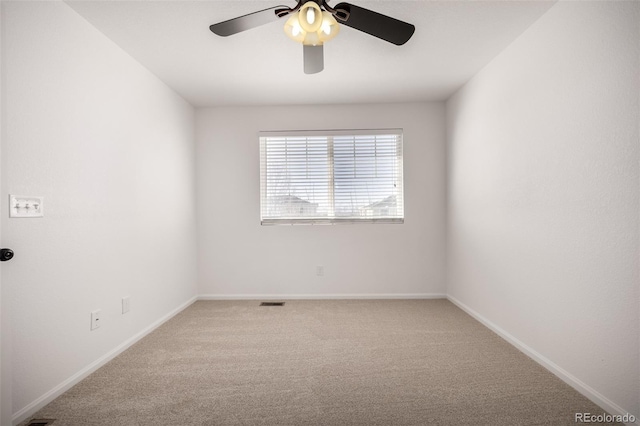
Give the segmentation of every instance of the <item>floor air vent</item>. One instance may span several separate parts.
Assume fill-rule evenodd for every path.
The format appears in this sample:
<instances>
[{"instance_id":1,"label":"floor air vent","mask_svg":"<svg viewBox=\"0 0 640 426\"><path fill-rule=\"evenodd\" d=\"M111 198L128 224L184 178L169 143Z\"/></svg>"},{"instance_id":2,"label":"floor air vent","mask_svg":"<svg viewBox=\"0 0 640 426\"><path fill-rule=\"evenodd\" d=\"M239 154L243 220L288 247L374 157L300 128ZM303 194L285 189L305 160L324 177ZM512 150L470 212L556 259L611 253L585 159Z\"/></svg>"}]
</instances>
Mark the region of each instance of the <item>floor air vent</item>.
<instances>
[{"instance_id":1,"label":"floor air vent","mask_svg":"<svg viewBox=\"0 0 640 426\"><path fill-rule=\"evenodd\" d=\"M28 426L45 426L52 425L55 421L55 419L32 419L28 424Z\"/></svg>"},{"instance_id":2,"label":"floor air vent","mask_svg":"<svg viewBox=\"0 0 640 426\"><path fill-rule=\"evenodd\" d=\"M286 302L263 302L259 305L262 306L284 306L284 303Z\"/></svg>"}]
</instances>

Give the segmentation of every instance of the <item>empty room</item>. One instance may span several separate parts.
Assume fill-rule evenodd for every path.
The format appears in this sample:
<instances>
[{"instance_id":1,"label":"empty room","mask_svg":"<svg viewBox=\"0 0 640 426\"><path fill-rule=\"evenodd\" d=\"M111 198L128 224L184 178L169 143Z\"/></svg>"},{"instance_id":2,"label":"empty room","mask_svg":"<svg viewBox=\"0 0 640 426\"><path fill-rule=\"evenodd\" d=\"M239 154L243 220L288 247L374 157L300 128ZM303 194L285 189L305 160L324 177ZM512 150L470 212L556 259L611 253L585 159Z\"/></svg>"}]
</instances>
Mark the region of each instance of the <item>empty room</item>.
<instances>
[{"instance_id":1,"label":"empty room","mask_svg":"<svg viewBox=\"0 0 640 426\"><path fill-rule=\"evenodd\" d=\"M0 6L0 218L0 426L169 425L538 425L613 424L640 425L640 1L295 1L89 0L1 1Z\"/></svg>"}]
</instances>

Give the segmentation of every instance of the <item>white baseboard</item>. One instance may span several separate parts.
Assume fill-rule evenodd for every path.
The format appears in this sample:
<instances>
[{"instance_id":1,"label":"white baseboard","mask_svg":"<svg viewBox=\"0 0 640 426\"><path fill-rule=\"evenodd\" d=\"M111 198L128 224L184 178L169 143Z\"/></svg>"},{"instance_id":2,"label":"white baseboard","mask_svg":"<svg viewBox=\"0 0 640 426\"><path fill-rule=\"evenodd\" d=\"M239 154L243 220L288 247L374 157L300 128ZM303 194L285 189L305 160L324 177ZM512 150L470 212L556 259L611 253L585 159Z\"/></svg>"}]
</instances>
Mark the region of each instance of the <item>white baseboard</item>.
<instances>
[{"instance_id":1,"label":"white baseboard","mask_svg":"<svg viewBox=\"0 0 640 426\"><path fill-rule=\"evenodd\" d=\"M313 299L405 299L447 299L446 294L434 293L418 293L400 294L392 293L388 294L385 293L381 294L203 294L198 296L198 300L285 300L302 299L306 300Z\"/></svg>"},{"instance_id":2,"label":"white baseboard","mask_svg":"<svg viewBox=\"0 0 640 426\"><path fill-rule=\"evenodd\" d=\"M156 321L115 348L93 362L37 399L20 410L12 416L12 424L16 425L25 420L49 403L111 360L138 341L196 301L198 297L193 297Z\"/></svg>"},{"instance_id":3,"label":"white baseboard","mask_svg":"<svg viewBox=\"0 0 640 426\"><path fill-rule=\"evenodd\" d=\"M619 415L623 416L629 412L613 402L544 356L522 342L471 308L450 295L447 295L447 299L508 342L576 390L580 393L612 415ZM635 423L627 423L627 425L639 425L640 419L637 417Z\"/></svg>"}]
</instances>

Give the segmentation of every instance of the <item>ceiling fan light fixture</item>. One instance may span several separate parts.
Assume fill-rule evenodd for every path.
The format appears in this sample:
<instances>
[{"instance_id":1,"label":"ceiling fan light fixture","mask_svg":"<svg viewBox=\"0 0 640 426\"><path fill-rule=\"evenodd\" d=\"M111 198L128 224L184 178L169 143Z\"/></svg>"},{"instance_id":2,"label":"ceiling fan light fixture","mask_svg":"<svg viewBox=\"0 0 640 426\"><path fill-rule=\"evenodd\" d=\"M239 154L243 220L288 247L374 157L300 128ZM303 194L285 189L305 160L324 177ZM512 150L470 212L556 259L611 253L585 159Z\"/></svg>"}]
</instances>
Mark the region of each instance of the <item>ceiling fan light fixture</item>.
<instances>
[{"instance_id":1,"label":"ceiling fan light fixture","mask_svg":"<svg viewBox=\"0 0 640 426\"><path fill-rule=\"evenodd\" d=\"M295 7L277 6L261 10L210 25L209 29L218 36L225 37L288 17L283 29L286 35L293 40L303 44L304 71L308 74L313 74L322 71L324 67L323 44L337 35L340 30L340 26L345 25L385 41L399 46L404 44L411 38L415 31L415 27L410 24L380 13L348 3L339 3L333 8L328 5L328 0L297 0Z\"/></svg>"},{"instance_id":2,"label":"ceiling fan light fixture","mask_svg":"<svg viewBox=\"0 0 640 426\"><path fill-rule=\"evenodd\" d=\"M291 15L287 20L284 27L285 34L291 39L304 45L311 46L316 46L321 45L325 42L332 39L338 34L340 26L331 13L324 11L318 15L314 25L315 30L309 32L305 27L308 22L306 21L307 17L307 12L311 10L315 11L316 9L320 10L315 2L307 2L313 4L305 10L301 10Z\"/></svg>"}]
</instances>

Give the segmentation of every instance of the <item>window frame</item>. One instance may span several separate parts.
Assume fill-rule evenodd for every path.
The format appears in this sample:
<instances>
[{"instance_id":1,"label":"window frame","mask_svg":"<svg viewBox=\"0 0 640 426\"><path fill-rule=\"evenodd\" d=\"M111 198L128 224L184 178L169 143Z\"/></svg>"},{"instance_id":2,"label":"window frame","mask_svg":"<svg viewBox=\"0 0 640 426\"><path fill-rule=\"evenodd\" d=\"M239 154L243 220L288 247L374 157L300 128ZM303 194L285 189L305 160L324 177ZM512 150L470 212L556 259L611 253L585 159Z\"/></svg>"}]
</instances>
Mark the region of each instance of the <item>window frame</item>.
<instances>
[{"instance_id":1,"label":"window frame","mask_svg":"<svg viewBox=\"0 0 640 426\"><path fill-rule=\"evenodd\" d=\"M260 151L259 159L260 165L260 185L259 189L260 195L260 225L315 225L358 224L403 224L405 216L404 201L404 134L402 128L384 128L382 129L342 129L338 130L264 131L258 132ZM333 138L343 136L355 137L360 136L381 136L384 135L396 135L396 153L397 163L395 167L397 172L396 183L400 187L395 194L400 200L401 214L396 217L375 218L359 217L345 217L335 216L335 158ZM266 138L279 138L292 137L308 138L317 137L327 137L330 183L328 193L329 197L330 211L333 211L333 216L327 217L264 218L264 209L267 204L266 147Z\"/></svg>"}]
</instances>

